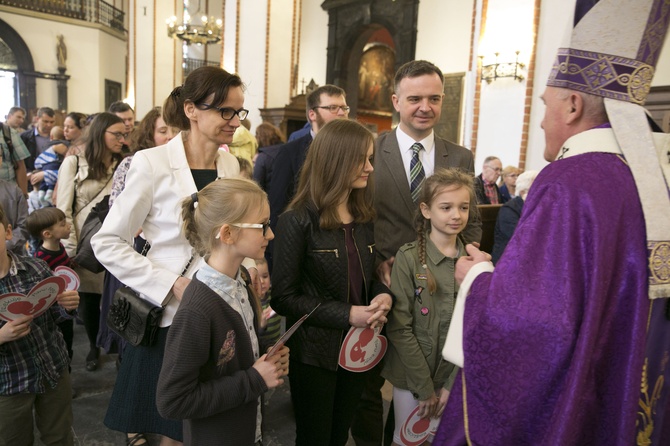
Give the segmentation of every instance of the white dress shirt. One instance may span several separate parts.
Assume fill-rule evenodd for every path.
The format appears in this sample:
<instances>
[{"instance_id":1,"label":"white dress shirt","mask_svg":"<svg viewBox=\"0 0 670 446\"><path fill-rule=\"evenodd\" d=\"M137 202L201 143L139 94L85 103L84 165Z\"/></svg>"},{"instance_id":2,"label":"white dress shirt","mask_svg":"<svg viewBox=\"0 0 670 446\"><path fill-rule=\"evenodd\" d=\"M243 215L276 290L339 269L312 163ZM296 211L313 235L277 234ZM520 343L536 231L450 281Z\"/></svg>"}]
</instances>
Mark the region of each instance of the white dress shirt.
<instances>
[{"instance_id":1,"label":"white dress shirt","mask_svg":"<svg viewBox=\"0 0 670 446\"><path fill-rule=\"evenodd\" d=\"M421 143L424 149L419 152L419 158L422 164L426 178L434 173L435 160L434 151L435 146L434 137L434 132L432 131L427 137L420 141L416 141L411 137L402 131L399 125L396 129L396 135L406 173L408 184L411 184L410 177L410 164L413 154L411 148L416 142Z\"/></svg>"}]
</instances>

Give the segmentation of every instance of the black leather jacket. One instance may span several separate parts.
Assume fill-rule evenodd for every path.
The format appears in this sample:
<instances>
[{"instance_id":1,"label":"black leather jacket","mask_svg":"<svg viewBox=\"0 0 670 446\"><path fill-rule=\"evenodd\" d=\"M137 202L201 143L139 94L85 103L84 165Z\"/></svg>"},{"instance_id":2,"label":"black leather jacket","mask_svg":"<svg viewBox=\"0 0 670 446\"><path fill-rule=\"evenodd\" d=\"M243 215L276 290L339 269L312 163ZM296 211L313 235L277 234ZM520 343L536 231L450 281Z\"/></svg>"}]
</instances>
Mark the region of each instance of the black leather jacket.
<instances>
[{"instance_id":1,"label":"black leather jacket","mask_svg":"<svg viewBox=\"0 0 670 446\"><path fill-rule=\"evenodd\" d=\"M321 305L293 335L287 343L291 350L291 359L330 370L337 370L339 352L343 337L350 328L349 317L351 305L349 301L348 264L344 229L324 230L319 227L319 217L315 210L302 209L285 212L279 219L277 230L272 278L272 293L271 306L278 313L287 317L287 328L301 317ZM363 271L364 291L362 297L367 306L376 295L391 292L386 286L372 278L376 256L372 223L354 225L353 232Z\"/></svg>"}]
</instances>

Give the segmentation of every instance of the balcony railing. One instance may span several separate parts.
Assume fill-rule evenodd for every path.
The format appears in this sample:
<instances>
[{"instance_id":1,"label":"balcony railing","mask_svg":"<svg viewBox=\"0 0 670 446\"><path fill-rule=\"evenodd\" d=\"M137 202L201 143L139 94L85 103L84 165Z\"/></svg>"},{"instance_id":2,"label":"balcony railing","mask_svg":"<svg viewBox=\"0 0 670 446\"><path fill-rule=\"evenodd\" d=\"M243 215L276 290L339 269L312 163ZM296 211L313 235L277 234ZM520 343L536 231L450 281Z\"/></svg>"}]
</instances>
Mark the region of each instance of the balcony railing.
<instances>
[{"instance_id":1,"label":"balcony railing","mask_svg":"<svg viewBox=\"0 0 670 446\"><path fill-rule=\"evenodd\" d=\"M198 68L204 66L220 66L219 61L211 61L200 59L188 58L184 58L182 61L183 76L186 77L193 71Z\"/></svg>"},{"instance_id":2,"label":"balcony railing","mask_svg":"<svg viewBox=\"0 0 670 446\"><path fill-rule=\"evenodd\" d=\"M0 0L0 5L5 5L48 14L82 20L103 25L119 31L124 32L124 19L125 13L121 10L102 0Z\"/></svg>"}]
</instances>

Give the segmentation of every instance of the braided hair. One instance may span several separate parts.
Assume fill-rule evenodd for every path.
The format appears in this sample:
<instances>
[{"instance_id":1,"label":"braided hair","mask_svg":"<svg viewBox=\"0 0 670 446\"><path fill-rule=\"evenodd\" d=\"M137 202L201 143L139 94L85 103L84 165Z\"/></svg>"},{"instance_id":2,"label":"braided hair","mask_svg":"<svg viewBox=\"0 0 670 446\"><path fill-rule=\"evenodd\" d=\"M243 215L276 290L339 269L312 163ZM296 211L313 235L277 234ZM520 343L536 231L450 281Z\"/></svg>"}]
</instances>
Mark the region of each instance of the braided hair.
<instances>
[{"instance_id":1,"label":"braided hair","mask_svg":"<svg viewBox=\"0 0 670 446\"><path fill-rule=\"evenodd\" d=\"M429 208L436 196L448 187L463 188L467 190L470 196L470 208L476 207L476 200L473 183L473 176L457 168L441 168L435 170L434 174L427 178L421 190L419 198L419 203L425 204ZM437 285L434 277L427 265L426 256L426 239L431 229L431 224L430 219L425 218L419 206L415 215L415 229L417 233L418 256L421 264L426 273L427 284L429 293L432 294L436 291ZM473 215L470 211L469 218Z\"/></svg>"}]
</instances>

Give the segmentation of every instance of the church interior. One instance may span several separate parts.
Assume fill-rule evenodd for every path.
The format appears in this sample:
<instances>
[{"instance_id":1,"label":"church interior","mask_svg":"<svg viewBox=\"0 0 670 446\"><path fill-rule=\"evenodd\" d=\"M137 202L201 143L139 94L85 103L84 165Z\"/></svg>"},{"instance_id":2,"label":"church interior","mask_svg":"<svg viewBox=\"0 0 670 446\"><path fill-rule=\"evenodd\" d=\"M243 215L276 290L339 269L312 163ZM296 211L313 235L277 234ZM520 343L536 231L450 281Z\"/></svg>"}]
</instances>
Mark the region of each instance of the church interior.
<instances>
[{"instance_id":1,"label":"church interior","mask_svg":"<svg viewBox=\"0 0 670 446\"><path fill-rule=\"evenodd\" d=\"M400 65L415 58L433 61L445 74L445 99L437 134L473 150L477 170L487 156L498 156L504 164L540 170L546 163L543 158L544 136L540 124L545 109L540 98L557 51L568 34L574 2L554 0L203 0L156 1L140 0L48 1L0 0L0 87L3 91L0 115L4 116L9 108L18 104L30 112L47 105L63 115L71 110L88 114L103 111L113 102L120 99L135 108L137 121L167 96L196 67L213 64L240 75L246 86L245 107L250 110L251 131L264 120L279 126L287 135L304 125L304 94L311 86L332 83L345 89L352 116L379 134L394 127L398 119L390 101L393 74ZM664 46L646 105L655 121L667 131L670 125L670 45ZM59 35L66 54L58 55Z\"/></svg>"}]
</instances>

